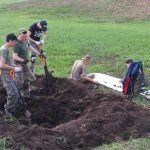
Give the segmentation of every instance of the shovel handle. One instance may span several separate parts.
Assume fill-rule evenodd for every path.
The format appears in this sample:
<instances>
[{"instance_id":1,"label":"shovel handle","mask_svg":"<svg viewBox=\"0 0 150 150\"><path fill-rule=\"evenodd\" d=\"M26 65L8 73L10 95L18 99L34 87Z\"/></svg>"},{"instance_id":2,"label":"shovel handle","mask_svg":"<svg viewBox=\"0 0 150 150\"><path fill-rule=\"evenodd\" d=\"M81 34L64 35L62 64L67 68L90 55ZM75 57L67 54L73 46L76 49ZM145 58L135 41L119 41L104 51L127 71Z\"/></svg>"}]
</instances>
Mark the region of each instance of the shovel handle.
<instances>
[{"instance_id":1,"label":"shovel handle","mask_svg":"<svg viewBox=\"0 0 150 150\"><path fill-rule=\"evenodd\" d=\"M40 56L41 62L45 65L46 64L46 60L43 55L41 58Z\"/></svg>"},{"instance_id":2,"label":"shovel handle","mask_svg":"<svg viewBox=\"0 0 150 150\"><path fill-rule=\"evenodd\" d=\"M38 47L41 51L43 48L43 44L42 43L38 45Z\"/></svg>"},{"instance_id":3,"label":"shovel handle","mask_svg":"<svg viewBox=\"0 0 150 150\"><path fill-rule=\"evenodd\" d=\"M14 74L14 69L11 69L9 73L10 73L10 78L11 76L12 80L14 80L15 72Z\"/></svg>"}]
</instances>

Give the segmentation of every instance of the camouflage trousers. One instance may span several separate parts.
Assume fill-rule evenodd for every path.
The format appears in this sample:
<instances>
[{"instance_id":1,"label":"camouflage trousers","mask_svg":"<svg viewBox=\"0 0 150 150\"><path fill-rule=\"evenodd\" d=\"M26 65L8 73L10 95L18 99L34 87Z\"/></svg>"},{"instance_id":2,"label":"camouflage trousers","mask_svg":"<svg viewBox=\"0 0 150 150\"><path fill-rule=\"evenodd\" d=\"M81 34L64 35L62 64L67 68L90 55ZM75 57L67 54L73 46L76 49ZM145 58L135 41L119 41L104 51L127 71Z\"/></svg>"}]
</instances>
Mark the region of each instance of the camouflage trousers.
<instances>
[{"instance_id":1,"label":"camouflage trousers","mask_svg":"<svg viewBox=\"0 0 150 150\"><path fill-rule=\"evenodd\" d=\"M34 66L36 59L36 53L32 52L31 53L31 69L33 73L34 67ZM40 53L40 50L37 45L33 42L30 41L30 45L34 48L37 49Z\"/></svg>"},{"instance_id":2,"label":"camouflage trousers","mask_svg":"<svg viewBox=\"0 0 150 150\"><path fill-rule=\"evenodd\" d=\"M138 95L140 93L142 86L141 78L140 77L142 76L138 75L135 81L134 88L133 89L133 93L134 95Z\"/></svg>"},{"instance_id":3,"label":"camouflage trousers","mask_svg":"<svg viewBox=\"0 0 150 150\"><path fill-rule=\"evenodd\" d=\"M2 73L1 77L3 85L6 90L7 94L7 102L4 106L6 114L11 113L15 113L16 111L16 106L18 102L19 97L17 89L15 84L14 83L14 82L11 78L9 74L9 72L7 73Z\"/></svg>"},{"instance_id":4,"label":"camouflage trousers","mask_svg":"<svg viewBox=\"0 0 150 150\"><path fill-rule=\"evenodd\" d=\"M31 71L30 66L29 64L25 64L27 65L23 65L22 71L20 72L15 73L15 80L17 84L19 90L20 90L22 96L24 94L23 89L24 82L27 82L29 85L29 90L31 90L31 88L30 83L36 81L36 78L33 72Z\"/></svg>"}]
</instances>

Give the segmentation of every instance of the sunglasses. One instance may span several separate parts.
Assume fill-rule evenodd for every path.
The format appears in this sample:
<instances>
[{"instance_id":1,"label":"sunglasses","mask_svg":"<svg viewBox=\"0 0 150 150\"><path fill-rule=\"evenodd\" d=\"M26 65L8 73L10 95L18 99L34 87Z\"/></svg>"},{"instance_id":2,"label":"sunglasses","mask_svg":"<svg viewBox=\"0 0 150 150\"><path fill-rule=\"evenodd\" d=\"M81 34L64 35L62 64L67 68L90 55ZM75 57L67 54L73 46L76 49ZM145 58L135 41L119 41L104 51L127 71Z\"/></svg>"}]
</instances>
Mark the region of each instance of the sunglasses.
<instances>
[{"instance_id":1,"label":"sunglasses","mask_svg":"<svg viewBox=\"0 0 150 150\"><path fill-rule=\"evenodd\" d=\"M28 32L26 31L22 31L24 32L19 32L25 34Z\"/></svg>"}]
</instances>

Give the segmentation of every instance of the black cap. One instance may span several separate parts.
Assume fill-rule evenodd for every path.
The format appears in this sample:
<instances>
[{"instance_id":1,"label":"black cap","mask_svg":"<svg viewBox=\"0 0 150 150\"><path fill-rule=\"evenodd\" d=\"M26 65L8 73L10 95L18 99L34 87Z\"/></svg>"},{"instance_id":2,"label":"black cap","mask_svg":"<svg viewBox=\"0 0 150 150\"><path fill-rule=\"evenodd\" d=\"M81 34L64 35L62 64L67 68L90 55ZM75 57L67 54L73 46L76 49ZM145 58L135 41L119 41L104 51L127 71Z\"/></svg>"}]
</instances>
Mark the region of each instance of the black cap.
<instances>
[{"instance_id":1,"label":"black cap","mask_svg":"<svg viewBox=\"0 0 150 150\"><path fill-rule=\"evenodd\" d=\"M45 20L41 20L40 23L41 27L42 25L42 30L45 31L47 31L47 22Z\"/></svg>"}]
</instances>

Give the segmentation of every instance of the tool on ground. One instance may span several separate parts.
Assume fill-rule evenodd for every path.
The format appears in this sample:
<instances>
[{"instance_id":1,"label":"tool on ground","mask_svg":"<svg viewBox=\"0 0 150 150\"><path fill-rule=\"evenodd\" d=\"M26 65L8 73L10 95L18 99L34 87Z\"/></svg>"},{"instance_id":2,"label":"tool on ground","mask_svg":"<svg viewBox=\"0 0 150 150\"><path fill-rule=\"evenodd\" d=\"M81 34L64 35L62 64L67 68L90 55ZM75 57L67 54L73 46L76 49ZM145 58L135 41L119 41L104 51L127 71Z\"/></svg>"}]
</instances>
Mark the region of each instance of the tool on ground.
<instances>
[{"instance_id":1,"label":"tool on ground","mask_svg":"<svg viewBox=\"0 0 150 150\"><path fill-rule=\"evenodd\" d=\"M54 71L55 70L52 70L49 72L46 61L46 56L43 55L44 56L40 56L41 61L44 66L45 75L46 77L46 81L47 85L46 85L48 90L50 90L50 89L52 86L53 80L54 78L52 74ZM40 43L39 48L41 52L42 55L43 53L44 50L43 49L43 44L41 44Z\"/></svg>"},{"instance_id":2,"label":"tool on ground","mask_svg":"<svg viewBox=\"0 0 150 150\"><path fill-rule=\"evenodd\" d=\"M146 98L149 102L150 100L150 90L148 89L143 89L146 90L142 92L139 94L145 97L143 98Z\"/></svg>"},{"instance_id":3,"label":"tool on ground","mask_svg":"<svg viewBox=\"0 0 150 150\"><path fill-rule=\"evenodd\" d=\"M25 101L21 95L17 85L14 79L14 74L15 76L14 70L10 70L10 76L12 79L16 87L19 97L19 101L20 103L23 107L24 114L29 118L30 118L31 114L31 112L27 109L27 105Z\"/></svg>"}]
</instances>

